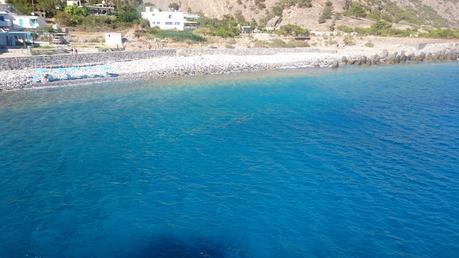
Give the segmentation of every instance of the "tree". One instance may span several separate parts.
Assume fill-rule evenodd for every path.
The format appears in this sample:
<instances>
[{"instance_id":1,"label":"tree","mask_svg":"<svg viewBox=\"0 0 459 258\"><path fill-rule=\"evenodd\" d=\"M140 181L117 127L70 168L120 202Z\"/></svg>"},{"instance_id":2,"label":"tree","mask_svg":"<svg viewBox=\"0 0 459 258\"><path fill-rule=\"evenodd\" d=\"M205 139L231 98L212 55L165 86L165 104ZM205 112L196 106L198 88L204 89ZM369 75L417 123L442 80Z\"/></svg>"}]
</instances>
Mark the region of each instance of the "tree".
<instances>
[{"instance_id":1,"label":"tree","mask_svg":"<svg viewBox=\"0 0 459 258\"><path fill-rule=\"evenodd\" d=\"M319 23L325 23L327 19L331 19L333 14L333 5L331 1L327 1L325 4L325 6L323 12L319 18Z\"/></svg>"},{"instance_id":2,"label":"tree","mask_svg":"<svg viewBox=\"0 0 459 258\"><path fill-rule=\"evenodd\" d=\"M72 25L70 19L70 15L67 13L63 11L60 11L56 13L55 18L56 22L61 26L68 26Z\"/></svg>"},{"instance_id":3,"label":"tree","mask_svg":"<svg viewBox=\"0 0 459 258\"><path fill-rule=\"evenodd\" d=\"M33 8L30 0L8 0L8 3L14 7L14 9L15 9L22 14L30 15L30 14L33 10Z\"/></svg>"},{"instance_id":4,"label":"tree","mask_svg":"<svg viewBox=\"0 0 459 258\"><path fill-rule=\"evenodd\" d=\"M346 14L351 16L358 17L366 17L367 14L366 13L365 7L361 4L352 2L349 8L346 12Z\"/></svg>"},{"instance_id":5,"label":"tree","mask_svg":"<svg viewBox=\"0 0 459 258\"><path fill-rule=\"evenodd\" d=\"M124 7L117 12L117 17L119 21L129 23L136 21L138 21L140 18L139 12L134 8L132 7Z\"/></svg>"},{"instance_id":6,"label":"tree","mask_svg":"<svg viewBox=\"0 0 459 258\"><path fill-rule=\"evenodd\" d=\"M285 25L282 25L277 32L279 34L285 36L292 36L305 35L309 35L309 31L306 29L300 26L293 24L289 24Z\"/></svg>"},{"instance_id":7,"label":"tree","mask_svg":"<svg viewBox=\"0 0 459 258\"><path fill-rule=\"evenodd\" d=\"M172 10L175 10L176 11L180 9L180 5L178 3L174 2L170 3L168 7Z\"/></svg>"},{"instance_id":8,"label":"tree","mask_svg":"<svg viewBox=\"0 0 459 258\"><path fill-rule=\"evenodd\" d=\"M67 6L64 8L64 12L72 16L88 16L89 14L88 10L87 9L83 7L71 6Z\"/></svg>"},{"instance_id":9,"label":"tree","mask_svg":"<svg viewBox=\"0 0 459 258\"><path fill-rule=\"evenodd\" d=\"M379 20L371 26L371 33L377 35L382 35L391 34L390 31L391 33L392 24L389 23L382 20Z\"/></svg>"}]
</instances>

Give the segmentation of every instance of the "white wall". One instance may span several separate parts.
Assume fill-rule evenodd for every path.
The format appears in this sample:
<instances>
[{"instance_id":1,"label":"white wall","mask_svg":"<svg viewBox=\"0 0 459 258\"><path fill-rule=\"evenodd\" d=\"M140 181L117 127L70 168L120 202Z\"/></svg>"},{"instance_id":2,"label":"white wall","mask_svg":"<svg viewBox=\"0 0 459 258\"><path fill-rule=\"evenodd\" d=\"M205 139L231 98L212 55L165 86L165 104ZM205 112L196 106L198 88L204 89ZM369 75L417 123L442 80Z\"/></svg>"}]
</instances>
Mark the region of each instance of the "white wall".
<instances>
[{"instance_id":1,"label":"white wall","mask_svg":"<svg viewBox=\"0 0 459 258\"><path fill-rule=\"evenodd\" d=\"M105 45L109 47L115 47L122 48L123 46L122 42L122 38L121 33L105 33Z\"/></svg>"},{"instance_id":2,"label":"white wall","mask_svg":"<svg viewBox=\"0 0 459 258\"><path fill-rule=\"evenodd\" d=\"M27 29L34 29L39 27L40 25L37 16L13 16L13 24L17 27Z\"/></svg>"},{"instance_id":3,"label":"white wall","mask_svg":"<svg viewBox=\"0 0 459 258\"><path fill-rule=\"evenodd\" d=\"M66 3L67 6L81 6L81 1L79 0L67 0Z\"/></svg>"},{"instance_id":4,"label":"white wall","mask_svg":"<svg viewBox=\"0 0 459 258\"><path fill-rule=\"evenodd\" d=\"M160 11L157 9L150 9L150 7L146 7L146 11L141 13L143 18L149 21L151 27L158 27L163 30L177 30L181 31L184 30L185 20L183 12L164 11Z\"/></svg>"}]
</instances>

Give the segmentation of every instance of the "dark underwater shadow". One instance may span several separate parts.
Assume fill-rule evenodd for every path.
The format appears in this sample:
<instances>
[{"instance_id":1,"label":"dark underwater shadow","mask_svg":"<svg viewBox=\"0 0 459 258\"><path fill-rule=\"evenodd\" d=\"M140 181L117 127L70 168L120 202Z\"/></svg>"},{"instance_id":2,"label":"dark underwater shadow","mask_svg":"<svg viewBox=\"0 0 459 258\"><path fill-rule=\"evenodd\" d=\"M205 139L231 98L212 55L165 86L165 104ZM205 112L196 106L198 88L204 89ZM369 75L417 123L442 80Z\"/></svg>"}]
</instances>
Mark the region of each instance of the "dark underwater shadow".
<instances>
[{"instance_id":1,"label":"dark underwater shadow","mask_svg":"<svg viewBox=\"0 0 459 258\"><path fill-rule=\"evenodd\" d=\"M171 236L166 236L160 236L148 245L142 250L140 250L134 254L129 255L129 257L138 258L230 258L234 257L241 258L246 256L241 255L241 251L232 247L227 246L221 242L215 241L211 239L200 237L184 240Z\"/></svg>"}]
</instances>

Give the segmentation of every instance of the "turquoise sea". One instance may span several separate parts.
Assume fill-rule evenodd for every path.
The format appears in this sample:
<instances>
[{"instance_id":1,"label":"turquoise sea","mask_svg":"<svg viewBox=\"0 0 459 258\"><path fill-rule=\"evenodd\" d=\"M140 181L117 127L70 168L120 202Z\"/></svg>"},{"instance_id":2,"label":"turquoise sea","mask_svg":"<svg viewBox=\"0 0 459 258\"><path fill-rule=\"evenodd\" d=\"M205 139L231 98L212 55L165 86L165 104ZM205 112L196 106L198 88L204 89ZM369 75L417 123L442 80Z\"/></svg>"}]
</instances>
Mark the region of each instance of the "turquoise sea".
<instances>
[{"instance_id":1,"label":"turquoise sea","mask_svg":"<svg viewBox=\"0 0 459 258\"><path fill-rule=\"evenodd\" d=\"M452 63L321 70L307 70L205 77L172 81L152 81L110 82L93 85L0 93L0 257L274 257L459 257L459 63Z\"/></svg>"}]
</instances>

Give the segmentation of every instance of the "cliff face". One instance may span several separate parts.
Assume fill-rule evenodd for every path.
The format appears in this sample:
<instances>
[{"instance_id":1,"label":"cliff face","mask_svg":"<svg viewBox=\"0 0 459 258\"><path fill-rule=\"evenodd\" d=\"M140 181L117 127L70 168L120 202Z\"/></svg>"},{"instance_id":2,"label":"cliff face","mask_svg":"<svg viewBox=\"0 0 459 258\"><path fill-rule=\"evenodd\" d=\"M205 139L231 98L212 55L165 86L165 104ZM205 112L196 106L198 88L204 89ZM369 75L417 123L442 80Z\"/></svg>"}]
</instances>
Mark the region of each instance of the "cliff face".
<instances>
[{"instance_id":1,"label":"cliff face","mask_svg":"<svg viewBox=\"0 0 459 258\"><path fill-rule=\"evenodd\" d=\"M323 23L319 23L319 18L323 12L326 0L310 0L312 7L307 7L303 4L309 0L143 0L147 4L151 4L164 10L168 9L169 4L175 2L180 4L182 10L202 13L208 17L216 18L220 18L226 14L242 16L249 21L253 19L259 22L269 22L280 18L280 24L298 24L313 29L319 30L328 28L331 23L331 19ZM352 2L363 7L367 13L366 17L357 18L345 16L335 22L339 25L342 24L352 26L367 26L372 23L375 18L375 13L380 16L387 17L395 23L406 25L431 25L437 27L459 27L459 0L353 0ZM345 13L345 8L346 0L332 0L334 13ZM281 15L272 9L281 6Z\"/></svg>"}]
</instances>

